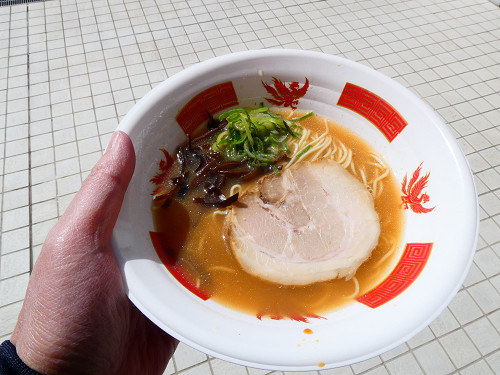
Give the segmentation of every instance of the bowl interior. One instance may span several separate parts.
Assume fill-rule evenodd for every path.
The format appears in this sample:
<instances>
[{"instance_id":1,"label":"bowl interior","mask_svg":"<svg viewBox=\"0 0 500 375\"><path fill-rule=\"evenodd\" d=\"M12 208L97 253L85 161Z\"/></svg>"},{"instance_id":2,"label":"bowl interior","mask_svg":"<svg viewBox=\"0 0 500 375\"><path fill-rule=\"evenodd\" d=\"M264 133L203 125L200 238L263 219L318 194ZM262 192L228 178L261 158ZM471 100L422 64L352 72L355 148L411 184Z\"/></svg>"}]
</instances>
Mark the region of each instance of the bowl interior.
<instances>
[{"instance_id":1,"label":"bowl interior","mask_svg":"<svg viewBox=\"0 0 500 375\"><path fill-rule=\"evenodd\" d=\"M408 90L385 76L359 64L334 56L311 52L284 50L266 50L240 53L209 60L180 72L155 88L134 107L120 124L119 129L129 134L136 148L137 164L113 236L112 241L131 299L143 313L164 330L193 347L223 359L249 366L285 370L307 370L347 365L381 353L405 341L427 325L441 312L459 288L469 269L475 248L478 220L476 194L469 167L455 140L439 117L425 104ZM307 323L291 321L262 320L224 307L210 300L203 301L178 283L160 261L151 242L149 232L154 230L150 208L153 185L148 181L156 173L162 147L172 154L185 139L185 133L200 125L207 107L214 114L233 107L256 106L270 97L262 83L273 84L273 77L285 82L309 83L307 93L298 99L297 107L329 118L347 128L366 141L386 159L398 182L409 181L421 167L417 180L429 173L426 189L412 198L415 209L405 209L405 230L397 264L384 282L364 299L325 316L326 320L312 320ZM418 203L425 208L435 207L430 213L418 212L417 200L426 192L430 200ZM310 328L314 334L305 336L304 328Z\"/></svg>"}]
</instances>

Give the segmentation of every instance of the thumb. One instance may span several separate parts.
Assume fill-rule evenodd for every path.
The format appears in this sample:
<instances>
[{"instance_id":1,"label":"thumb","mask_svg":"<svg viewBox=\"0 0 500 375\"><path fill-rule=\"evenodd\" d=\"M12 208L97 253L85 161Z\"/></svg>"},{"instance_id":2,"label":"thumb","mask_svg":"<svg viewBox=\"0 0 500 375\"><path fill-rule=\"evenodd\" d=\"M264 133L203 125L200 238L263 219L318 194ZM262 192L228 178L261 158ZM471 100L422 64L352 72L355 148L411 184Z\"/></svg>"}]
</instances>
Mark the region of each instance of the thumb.
<instances>
[{"instance_id":1,"label":"thumb","mask_svg":"<svg viewBox=\"0 0 500 375\"><path fill-rule=\"evenodd\" d=\"M92 335L98 331L104 335L114 328L109 323L110 308L116 308L124 297L121 292L122 282L115 262L110 261L111 249L108 245L111 234L120 210L124 195L133 174L135 163L135 155L133 145L129 137L123 132L115 132L105 153L97 163L59 221L49 233L32 273L25 300L16 326L11 338L21 358L31 367L48 373L52 366L59 368L74 358L79 358L77 353L100 353L99 334Z\"/></svg>"},{"instance_id":2,"label":"thumb","mask_svg":"<svg viewBox=\"0 0 500 375\"><path fill-rule=\"evenodd\" d=\"M55 231L64 241L76 241L92 238L96 245L108 244L120 210L126 190L134 172L135 164L135 154L133 145L128 135L118 130L113 134L105 153L97 163L68 207L56 226Z\"/></svg>"}]
</instances>

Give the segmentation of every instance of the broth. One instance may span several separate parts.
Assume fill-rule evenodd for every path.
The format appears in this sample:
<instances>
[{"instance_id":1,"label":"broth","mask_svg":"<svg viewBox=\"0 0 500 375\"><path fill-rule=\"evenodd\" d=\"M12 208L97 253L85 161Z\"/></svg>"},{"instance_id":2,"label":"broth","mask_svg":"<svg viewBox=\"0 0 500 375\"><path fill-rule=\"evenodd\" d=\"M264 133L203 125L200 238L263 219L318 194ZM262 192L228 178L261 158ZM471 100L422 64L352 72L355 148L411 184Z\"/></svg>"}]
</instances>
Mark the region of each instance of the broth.
<instances>
[{"instance_id":1,"label":"broth","mask_svg":"<svg viewBox=\"0 0 500 375\"><path fill-rule=\"evenodd\" d=\"M375 287L389 272L397 254L402 235L404 221L399 186L391 172L383 181L383 192L374 198L375 208L379 216L381 227L379 242L369 259L361 265L351 280L337 279L301 286L284 286L262 280L243 271L225 241L225 215L212 208L208 208L194 202L190 199L174 200L166 209L153 204L152 210L156 231L164 233L169 237L169 244L178 255L177 262L196 285L210 295L213 300L230 308L260 317L267 316L276 319L287 317L300 320L326 313L343 306ZM352 160L355 165L368 165L370 156L374 152L368 144L341 126L319 116L314 115L300 122L301 126L315 134L324 133L326 120L329 135L334 136L352 150ZM291 115L292 111L278 111L285 118ZM367 166L366 175L371 173Z\"/></svg>"}]
</instances>

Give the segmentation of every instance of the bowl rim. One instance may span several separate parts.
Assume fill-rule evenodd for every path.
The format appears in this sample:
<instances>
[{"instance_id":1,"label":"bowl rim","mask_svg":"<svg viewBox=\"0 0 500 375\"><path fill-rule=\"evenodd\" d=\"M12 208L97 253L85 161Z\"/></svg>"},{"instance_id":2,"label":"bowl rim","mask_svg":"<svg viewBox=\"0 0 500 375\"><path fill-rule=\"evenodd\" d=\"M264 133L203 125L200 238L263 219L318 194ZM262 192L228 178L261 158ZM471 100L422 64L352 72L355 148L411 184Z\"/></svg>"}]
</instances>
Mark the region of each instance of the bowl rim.
<instances>
[{"instance_id":1,"label":"bowl rim","mask_svg":"<svg viewBox=\"0 0 500 375\"><path fill-rule=\"evenodd\" d=\"M335 63L353 66L357 69L375 76L397 90L402 90L421 106L427 116L431 117L437 125L437 130L452 152L461 168L461 172L467 175L469 184L467 188L475 198L475 204L471 209L472 217L470 221L475 223L475 228L470 231L475 233L469 240L471 250L462 274L455 284L455 287L427 319L417 326L410 332L391 344L343 363L337 363L334 367L355 363L373 357L389 350L405 342L427 326L438 317L455 296L462 285L472 264L477 244L479 233L479 203L477 199L477 191L470 167L467 159L461 150L455 138L441 117L434 111L432 107L398 82L367 66L341 57L320 52L289 49L266 49L237 52L212 58L191 66L175 74L156 86L134 105L120 122L117 129L131 135L137 131L138 119L144 116L170 92L183 85L185 80L190 80L195 76L201 76L206 74L216 66L229 66L250 59L255 59L279 57L297 57L302 59L315 58L327 59ZM189 339L174 327L168 327L156 316L151 312L145 313L148 309L142 302L140 296L136 296L127 284L127 292L130 299L149 319L173 336L194 348L215 357L231 362L246 366L284 371L296 371L321 370L317 367L301 366L265 365L231 357ZM124 264L120 264L123 274L124 270Z\"/></svg>"}]
</instances>

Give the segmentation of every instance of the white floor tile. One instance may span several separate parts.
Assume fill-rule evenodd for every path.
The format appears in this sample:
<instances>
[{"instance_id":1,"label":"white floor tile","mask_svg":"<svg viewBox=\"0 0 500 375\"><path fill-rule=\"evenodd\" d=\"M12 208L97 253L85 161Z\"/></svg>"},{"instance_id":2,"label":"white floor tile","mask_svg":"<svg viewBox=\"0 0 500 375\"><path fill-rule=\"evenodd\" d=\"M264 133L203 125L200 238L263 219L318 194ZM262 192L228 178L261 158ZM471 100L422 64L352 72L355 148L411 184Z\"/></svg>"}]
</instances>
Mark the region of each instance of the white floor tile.
<instances>
[{"instance_id":1,"label":"white floor tile","mask_svg":"<svg viewBox=\"0 0 500 375\"><path fill-rule=\"evenodd\" d=\"M29 273L19 275L6 279L0 280L0 306L4 306L13 303L21 301L24 299L29 278Z\"/></svg>"},{"instance_id":2,"label":"white floor tile","mask_svg":"<svg viewBox=\"0 0 500 375\"><path fill-rule=\"evenodd\" d=\"M464 325L482 316L481 310L466 290L461 290L450 304L449 308L460 324Z\"/></svg>"},{"instance_id":3,"label":"white floor tile","mask_svg":"<svg viewBox=\"0 0 500 375\"><path fill-rule=\"evenodd\" d=\"M496 374L500 368L500 351L496 351L496 352L490 355L485 358L490 367L493 371Z\"/></svg>"},{"instance_id":4,"label":"white floor tile","mask_svg":"<svg viewBox=\"0 0 500 375\"><path fill-rule=\"evenodd\" d=\"M180 343L175 353L174 358L175 364L178 371L180 371L198 364L207 360L207 356L204 354L192 348L185 344Z\"/></svg>"},{"instance_id":5,"label":"white floor tile","mask_svg":"<svg viewBox=\"0 0 500 375\"><path fill-rule=\"evenodd\" d=\"M439 340L448 355L457 368L460 368L480 358L481 355L467 335L462 330L458 330L447 335L443 337Z\"/></svg>"},{"instance_id":6,"label":"white floor tile","mask_svg":"<svg viewBox=\"0 0 500 375\"><path fill-rule=\"evenodd\" d=\"M36 185L32 185L31 190L31 198L33 204L53 199L57 197L56 182L54 181L50 181Z\"/></svg>"},{"instance_id":7,"label":"white floor tile","mask_svg":"<svg viewBox=\"0 0 500 375\"><path fill-rule=\"evenodd\" d=\"M486 280L468 288L468 290L472 297L476 302L483 312L488 313L492 312L500 307L500 294L492 285L488 280Z\"/></svg>"},{"instance_id":8,"label":"white floor tile","mask_svg":"<svg viewBox=\"0 0 500 375\"><path fill-rule=\"evenodd\" d=\"M343 367L336 368L334 369L320 370L320 374L323 375L350 375L355 374L350 366L345 366ZM254 375L251 373L250 371L250 375Z\"/></svg>"},{"instance_id":9,"label":"white floor tile","mask_svg":"<svg viewBox=\"0 0 500 375\"><path fill-rule=\"evenodd\" d=\"M390 374L403 374L409 375L413 374L415 375L420 374L424 374L423 373L418 363L415 358L411 353L407 353L397 358L387 362L386 366Z\"/></svg>"},{"instance_id":10,"label":"white floor tile","mask_svg":"<svg viewBox=\"0 0 500 375\"><path fill-rule=\"evenodd\" d=\"M28 206L29 202L29 191L27 187L23 188L6 192L3 195L3 210L7 211L25 206Z\"/></svg>"},{"instance_id":11,"label":"white floor tile","mask_svg":"<svg viewBox=\"0 0 500 375\"><path fill-rule=\"evenodd\" d=\"M473 364L460 371L460 375L495 375L495 374L486 361L482 360L481 361L473 363Z\"/></svg>"},{"instance_id":12,"label":"white floor tile","mask_svg":"<svg viewBox=\"0 0 500 375\"><path fill-rule=\"evenodd\" d=\"M22 301L14 303L1 307L0 308L0 337L6 336L11 334L14 328L17 321L18 316L22 306Z\"/></svg>"},{"instance_id":13,"label":"white floor tile","mask_svg":"<svg viewBox=\"0 0 500 375\"><path fill-rule=\"evenodd\" d=\"M178 370L180 371L177 373L184 375L202 375L211 374L211 370L208 364L208 363L205 362L197 366L187 369L183 371Z\"/></svg>"},{"instance_id":14,"label":"white floor tile","mask_svg":"<svg viewBox=\"0 0 500 375\"><path fill-rule=\"evenodd\" d=\"M476 321L465 327L465 331L475 345L483 356L489 354L497 349L498 344L500 341L500 335L495 328L486 317L484 317Z\"/></svg>"},{"instance_id":15,"label":"white floor tile","mask_svg":"<svg viewBox=\"0 0 500 375\"><path fill-rule=\"evenodd\" d=\"M170 360L163 374L164 375L172 375L176 373L176 372L173 360Z\"/></svg>"},{"instance_id":16,"label":"white floor tile","mask_svg":"<svg viewBox=\"0 0 500 375\"><path fill-rule=\"evenodd\" d=\"M0 279L5 279L20 275L26 273L30 271L30 253L29 249L25 249L0 256Z\"/></svg>"},{"instance_id":17,"label":"white floor tile","mask_svg":"<svg viewBox=\"0 0 500 375\"><path fill-rule=\"evenodd\" d=\"M453 364L450 360L446 353L437 341L431 342L413 351L419 363L426 374L447 374L452 372L455 368Z\"/></svg>"},{"instance_id":18,"label":"white floor tile","mask_svg":"<svg viewBox=\"0 0 500 375\"><path fill-rule=\"evenodd\" d=\"M30 247L29 238L29 227L25 227L10 231L6 231L2 232L1 243L1 255L7 254L26 248Z\"/></svg>"},{"instance_id":19,"label":"white floor tile","mask_svg":"<svg viewBox=\"0 0 500 375\"><path fill-rule=\"evenodd\" d=\"M3 192L7 192L13 190L23 188L28 186L29 182L29 174L27 170L16 172L4 175L3 178Z\"/></svg>"},{"instance_id":20,"label":"white floor tile","mask_svg":"<svg viewBox=\"0 0 500 375\"><path fill-rule=\"evenodd\" d=\"M458 328L459 328L459 324L448 308L446 308L429 326L432 331L437 338L448 333Z\"/></svg>"},{"instance_id":21,"label":"white floor tile","mask_svg":"<svg viewBox=\"0 0 500 375\"><path fill-rule=\"evenodd\" d=\"M2 212L2 231L8 231L20 228L29 225L29 206L18 208L11 210Z\"/></svg>"},{"instance_id":22,"label":"white floor tile","mask_svg":"<svg viewBox=\"0 0 500 375\"><path fill-rule=\"evenodd\" d=\"M248 375L245 367L224 361L217 359L213 359L209 362L211 362L212 373L215 375Z\"/></svg>"},{"instance_id":23,"label":"white floor tile","mask_svg":"<svg viewBox=\"0 0 500 375\"><path fill-rule=\"evenodd\" d=\"M378 357L374 357L374 358L361 362L351 365L351 366L353 370L356 374L362 372L366 371L375 367L382 363L382 360Z\"/></svg>"},{"instance_id":24,"label":"white floor tile","mask_svg":"<svg viewBox=\"0 0 500 375\"><path fill-rule=\"evenodd\" d=\"M53 199L45 201L38 203L34 203L31 207L31 223L34 224L47 221L58 217L57 210L57 199Z\"/></svg>"}]
</instances>

